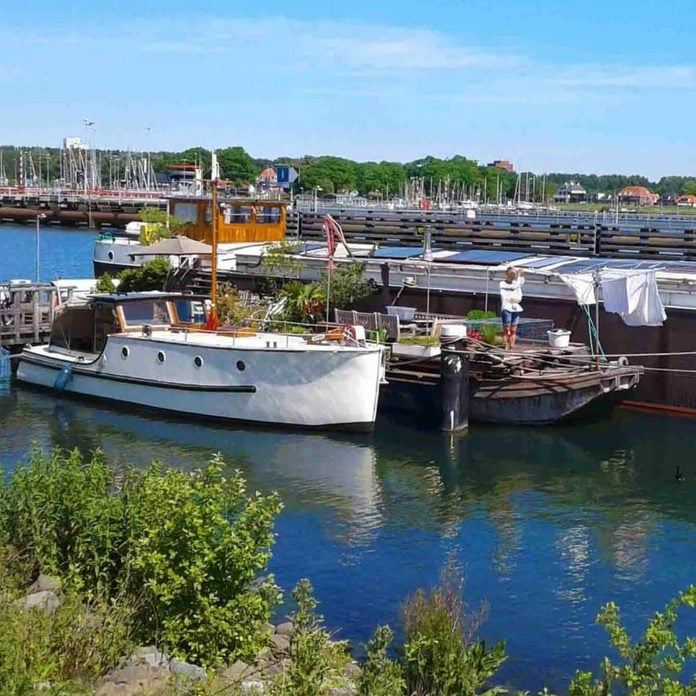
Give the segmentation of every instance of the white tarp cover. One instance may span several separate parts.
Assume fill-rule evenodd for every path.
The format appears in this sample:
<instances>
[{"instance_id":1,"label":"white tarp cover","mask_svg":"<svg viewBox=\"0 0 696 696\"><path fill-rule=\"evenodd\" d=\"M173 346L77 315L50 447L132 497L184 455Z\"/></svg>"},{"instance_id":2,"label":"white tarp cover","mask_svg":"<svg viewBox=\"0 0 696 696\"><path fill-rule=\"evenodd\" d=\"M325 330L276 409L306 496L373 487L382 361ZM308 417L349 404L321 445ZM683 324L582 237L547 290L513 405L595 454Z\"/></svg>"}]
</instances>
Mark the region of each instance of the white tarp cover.
<instances>
[{"instance_id":1,"label":"white tarp cover","mask_svg":"<svg viewBox=\"0 0 696 696\"><path fill-rule=\"evenodd\" d=\"M598 281L602 291L602 298L605 310L620 315L625 323L630 326L661 326L666 319L666 314L659 293L655 271L621 271L613 269L602 269L596 277L594 273L558 274L561 280L572 289L579 304L588 305L597 303L596 282Z\"/></svg>"}]
</instances>

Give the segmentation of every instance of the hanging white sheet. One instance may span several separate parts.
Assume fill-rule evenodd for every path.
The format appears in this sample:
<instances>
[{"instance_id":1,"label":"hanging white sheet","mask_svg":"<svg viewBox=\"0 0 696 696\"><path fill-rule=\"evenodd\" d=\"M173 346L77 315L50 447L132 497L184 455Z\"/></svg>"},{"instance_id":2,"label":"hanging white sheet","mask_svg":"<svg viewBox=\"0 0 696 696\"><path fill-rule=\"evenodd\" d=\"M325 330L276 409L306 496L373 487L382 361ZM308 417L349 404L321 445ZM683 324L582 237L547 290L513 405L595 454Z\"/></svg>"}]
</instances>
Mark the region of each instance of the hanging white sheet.
<instances>
[{"instance_id":1,"label":"hanging white sheet","mask_svg":"<svg viewBox=\"0 0 696 696\"><path fill-rule=\"evenodd\" d=\"M569 287L572 289L575 294L578 304L583 305L592 305L596 303L595 280L591 273L579 273L575 274L566 274L568 275L559 274L560 279Z\"/></svg>"},{"instance_id":2,"label":"hanging white sheet","mask_svg":"<svg viewBox=\"0 0 696 696\"><path fill-rule=\"evenodd\" d=\"M615 271L603 270L600 274L602 293L605 309L619 314L628 326L661 326L667 317L659 293L655 271L634 271L627 273L622 273Z\"/></svg>"},{"instance_id":3,"label":"hanging white sheet","mask_svg":"<svg viewBox=\"0 0 696 696\"><path fill-rule=\"evenodd\" d=\"M559 278L572 289L579 305L591 305L597 303L596 283L601 284L602 300L606 311L619 314L628 326L661 326L667 317L659 293L655 271L625 271L613 269L602 269L598 275L591 273L558 274Z\"/></svg>"}]
</instances>

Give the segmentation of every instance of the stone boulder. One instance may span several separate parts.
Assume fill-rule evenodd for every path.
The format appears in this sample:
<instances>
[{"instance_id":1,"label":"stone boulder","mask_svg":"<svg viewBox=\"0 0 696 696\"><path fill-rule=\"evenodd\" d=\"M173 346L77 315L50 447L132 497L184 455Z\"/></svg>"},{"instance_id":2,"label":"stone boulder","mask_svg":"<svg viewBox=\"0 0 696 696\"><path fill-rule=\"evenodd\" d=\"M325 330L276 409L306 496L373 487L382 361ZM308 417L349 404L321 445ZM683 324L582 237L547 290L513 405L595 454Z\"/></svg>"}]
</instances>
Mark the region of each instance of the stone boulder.
<instances>
[{"instance_id":1,"label":"stone boulder","mask_svg":"<svg viewBox=\"0 0 696 696\"><path fill-rule=\"evenodd\" d=\"M16 602L25 610L35 609L43 611L49 615L53 614L60 607L61 603L57 595L52 590L42 590L28 595Z\"/></svg>"},{"instance_id":2,"label":"stone boulder","mask_svg":"<svg viewBox=\"0 0 696 696\"><path fill-rule=\"evenodd\" d=\"M40 574L36 580L28 587L29 593L36 593L44 591L51 591L55 593L61 590L62 586L61 580L56 577L43 574Z\"/></svg>"}]
</instances>

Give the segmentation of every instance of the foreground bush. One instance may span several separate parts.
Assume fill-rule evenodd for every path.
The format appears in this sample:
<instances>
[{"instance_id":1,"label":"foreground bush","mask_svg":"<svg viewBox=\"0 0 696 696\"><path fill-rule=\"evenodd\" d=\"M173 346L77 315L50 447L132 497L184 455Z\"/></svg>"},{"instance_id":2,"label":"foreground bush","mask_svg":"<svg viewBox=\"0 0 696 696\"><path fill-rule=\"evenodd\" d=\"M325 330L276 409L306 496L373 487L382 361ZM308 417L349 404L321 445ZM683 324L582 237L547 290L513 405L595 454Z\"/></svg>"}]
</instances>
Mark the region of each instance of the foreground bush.
<instances>
[{"instance_id":1,"label":"foreground bush","mask_svg":"<svg viewBox=\"0 0 696 696\"><path fill-rule=\"evenodd\" d=\"M403 607L405 642L403 650L403 663L409 694L416 696L427 696L434 694L441 696L460 696L464 694L475 694L497 671L506 658L505 644L501 642L488 649L483 641L475 637L486 615L485 605L475 612L468 612L463 599L463 580L450 566L444 571L439 585L431 589L429 593L419 590L405 602Z\"/></svg>"},{"instance_id":2,"label":"foreground bush","mask_svg":"<svg viewBox=\"0 0 696 696\"><path fill-rule=\"evenodd\" d=\"M60 605L51 615L40 609L25 610L21 603L22 592L14 587L15 578L7 575L8 567L1 562L0 581L4 590L0 608L0 694L19 695L36 693L37 685L52 683L51 693L91 693L86 686L115 665L124 654L129 654L133 646L133 627L135 608L127 601L111 602L101 599L85 603L82 597L73 592L61 594Z\"/></svg>"},{"instance_id":3,"label":"foreground bush","mask_svg":"<svg viewBox=\"0 0 696 696\"><path fill-rule=\"evenodd\" d=\"M342 671L349 659L348 644L331 641L331 636L323 624L323 617L316 612L317 603L314 597L311 583L305 579L299 582L293 593L293 598L298 608L290 616L294 629L290 642L289 654L290 664L286 672L277 678L271 689L271 696L322 696L329 693L331 688L340 686L340 678Z\"/></svg>"},{"instance_id":4,"label":"foreground bush","mask_svg":"<svg viewBox=\"0 0 696 696\"><path fill-rule=\"evenodd\" d=\"M170 652L208 667L235 657L250 658L263 646L262 629L279 594L272 577L259 580L258 575L267 569L273 538L273 522L281 507L277 496L249 495L240 473L225 479L222 459L214 458L204 470L193 472L165 471L156 463L144 472L129 470L117 476L98 453L88 462L79 453L46 455L35 449L26 466L18 468L9 483L0 490L0 537L4 543L18 550L14 565L29 569L33 576L40 571L61 577L67 589L87 601L124 599L133 607L132 627L139 642L157 643Z\"/></svg>"},{"instance_id":5,"label":"foreground bush","mask_svg":"<svg viewBox=\"0 0 696 696\"><path fill-rule=\"evenodd\" d=\"M693 661L696 657L696 639L687 636L682 640L678 635L676 626L679 608L696 608L696 586L690 586L686 591L681 593L666 606L663 612L656 612L650 621L642 638L635 642L631 640L625 628L621 625L619 608L612 601L603 607L597 618L597 622L606 628L612 645L621 657L618 663L606 657L603 661L599 678L594 677L591 672L578 672L569 689L570 696L608 696L613 693L628 693L640 696L655 694L666 694L670 696L693 696L696 692L696 681Z\"/></svg>"}]
</instances>

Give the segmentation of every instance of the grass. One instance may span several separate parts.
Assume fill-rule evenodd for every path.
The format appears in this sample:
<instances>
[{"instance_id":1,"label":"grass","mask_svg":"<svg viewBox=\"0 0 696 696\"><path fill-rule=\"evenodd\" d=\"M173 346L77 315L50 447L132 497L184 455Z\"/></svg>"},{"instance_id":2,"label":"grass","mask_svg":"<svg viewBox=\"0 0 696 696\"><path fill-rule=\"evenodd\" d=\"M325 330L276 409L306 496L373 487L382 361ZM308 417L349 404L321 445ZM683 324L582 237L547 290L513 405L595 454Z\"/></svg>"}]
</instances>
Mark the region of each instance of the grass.
<instances>
[{"instance_id":1,"label":"grass","mask_svg":"<svg viewBox=\"0 0 696 696\"><path fill-rule=\"evenodd\" d=\"M621 206L619 210L620 215L636 213L654 216L676 215L677 216L691 216L696 215L696 208L671 206ZM596 203L569 203L567 204L555 204L555 207L563 211L586 212L605 212L610 215L615 212L613 208L610 204Z\"/></svg>"},{"instance_id":2,"label":"grass","mask_svg":"<svg viewBox=\"0 0 696 696\"><path fill-rule=\"evenodd\" d=\"M440 347L440 340L438 336L426 335L424 336L402 337L398 341L399 344L406 345L413 345L431 347Z\"/></svg>"}]
</instances>

